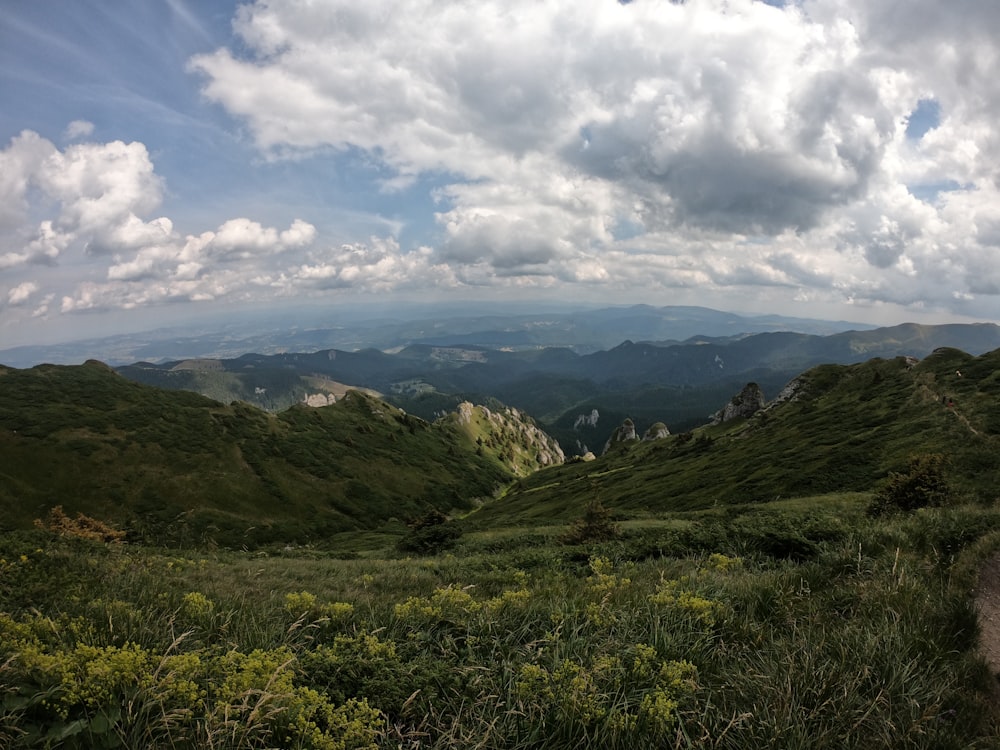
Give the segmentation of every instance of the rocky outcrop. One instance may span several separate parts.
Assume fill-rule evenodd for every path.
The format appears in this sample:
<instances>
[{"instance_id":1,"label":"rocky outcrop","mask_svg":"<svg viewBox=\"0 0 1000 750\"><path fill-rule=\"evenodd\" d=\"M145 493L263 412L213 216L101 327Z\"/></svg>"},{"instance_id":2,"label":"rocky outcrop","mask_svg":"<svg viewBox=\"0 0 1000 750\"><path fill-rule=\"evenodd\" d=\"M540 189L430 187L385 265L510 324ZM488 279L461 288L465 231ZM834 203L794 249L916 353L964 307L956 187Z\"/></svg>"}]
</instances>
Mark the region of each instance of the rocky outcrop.
<instances>
[{"instance_id":1,"label":"rocky outcrop","mask_svg":"<svg viewBox=\"0 0 1000 750\"><path fill-rule=\"evenodd\" d=\"M639 441L640 439L633 420L626 418L622 424L614 431L606 443L602 452L602 455L608 452L612 446L618 443L633 441ZM649 427L643 435L641 441L651 441L671 436L665 423L661 422L656 422Z\"/></svg>"},{"instance_id":2,"label":"rocky outcrop","mask_svg":"<svg viewBox=\"0 0 1000 750\"><path fill-rule=\"evenodd\" d=\"M718 424L738 419L744 419L749 417L761 410L765 407L766 402L763 392L758 384L750 382L720 410L713 415L712 424Z\"/></svg>"},{"instance_id":3,"label":"rocky outcrop","mask_svg":"<svg viewBox=\"0 0 1000 750\"><path fill-rule=\"evenodd\" d=\"M336 402L336 398L333 394L317 393L312 394L307 394L303 399L304 404L311 407L322 407L334 404Z\"/></svg>"},{"instance_id":4,"label":"rocky outcrop","mask_svg":"<svg viewBox=\"0 0 1000 750\"><path fill-rule=\"evenodd\" d=\"M475 438L481 452L493 454L504 463L518 476L524 476L544 467L564 463L565 456L557 441L538 427L530 417L517 409L505 406L494 408L464 402L459 404L455 412L444 418L451 420L471 437Z\"/></svg>"},{"instance_id":5,"label":"rocky outcrop","mask_svg":"<svg viewBox=\"0 0 1000 750\"><path fill-rule=\"evenodd\" d=\"M662 422L656 422L648 428L643 437L643 441L651 441L665 438L670 436L670 432L666 425Z\"/></svg>"},{"instance_id":6,"label":"rocky outcrop","mask_svg":"<svg viewBox=\"0 0 1000 750\"><path fill-rule=\"evenodd\" d=\"M611 435L604 447L602 455L607 453L614 444L629 441L639 440L634 423L630 418L626 418L622 424Z\"/></svg>"},{"instance_id":7,"label":"rocky outcrop","mask_svg":"<svg viewBox=\"0 0 1000 750\"><path fill-rule=\"evenodd\" d=\"M475 411L475 406L470 402L463 402L459 404L455 413L459 424L466 425L471 424L473 415Z\"/></svg>"},{"instance_id":8,"label":"rocky outcrop","mask_svg":"<svg viewBox=\"0 0 1000 750\"><path fill-rule=\"evenodd\" d=\"M768 406L769 409L780 404L793 401L797 399L801 393L804 385L802 378L795 378L784 386L777 396Z\"/></svg>"}]
</instances>

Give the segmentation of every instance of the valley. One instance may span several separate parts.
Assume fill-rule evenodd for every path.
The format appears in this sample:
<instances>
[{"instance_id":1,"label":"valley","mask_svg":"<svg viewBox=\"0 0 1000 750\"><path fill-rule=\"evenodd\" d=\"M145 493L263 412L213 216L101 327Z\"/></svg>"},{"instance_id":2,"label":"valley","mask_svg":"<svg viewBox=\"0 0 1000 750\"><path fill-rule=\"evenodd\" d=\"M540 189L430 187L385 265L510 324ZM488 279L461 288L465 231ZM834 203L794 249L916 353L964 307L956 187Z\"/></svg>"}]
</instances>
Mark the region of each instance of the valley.
<instances>
[{"instance_id":1,"label":"valley","mask_svg":"<svg viewBox=\"0 0 1000 750\"><path fill-rule=\"evenodd\" d=\"M630 417L641 433L659 421L678 434L701 426L749 381L757 382L767 398L774 398L789 381L808 368L825 363L854 364L875 357L926 356L939 347L953 347L977 355L1000 347L1000 326L984 325L906 326L820 335L782 331L721 337L694 336L683 342L625 341L609 349L582 354L568 346L512 349L477 345L412 343L388 352L370 348L353 351L330 349L308 353L248 354L236 358L133 363L116 369L131 380L165 388L193 390L225 403L236 399L275 412L310 398L325 399L346 387L366 388L409 413L431 421L465 401L484 404L493 399L527 412L545 431L557 438L566 455L600 452L615 426ZM671 330L648 322L637 329L645 332ZM658 311L663 318L672 308Z\"/></svg>"},{"instance_id":2,"label":"valley","mask_svg":"<svg viewBox=\"0 0 1000 750\"><path fill-rule=\"evenodd\" d=\"M983 587L980 570L1000 549L996 487L1000 464L1000 349L972 352L945 346L905 357L881 342L849 361L775 371L768 400L731 382L648 384L645 377L695 355L735 363L745 338L725 344L625 345L592 356L551 349L526 354L450 346L447 353L323 352L114 369L100 363L0 370L0 740L9 747L607 748L989 748L997 738L996 677L982 653L975 595ZM325 406L276 409L133 381L136 368L165 381L208 375L232 390L362 383L366 391L346 389ZM592 428L596 456L566 453L530 411L495 398L460 398L521 379L534 384L522 396L565 416L567 431ZM701 420L686 429L647 430L663 393L714 395ZM633 409L605 412L579 384L619 378L613 387L649 389L649 425ZM389 402L393 383L430 383L438 400L429 420ZM539 385L566 376L568 363L577 368L577 402ZM904 346L937 344L936 331L911 329ZM737 393L753 407L710 420ZM817 342L785 339L780 348L800 352Z\"/></svg>"}]
</instances>

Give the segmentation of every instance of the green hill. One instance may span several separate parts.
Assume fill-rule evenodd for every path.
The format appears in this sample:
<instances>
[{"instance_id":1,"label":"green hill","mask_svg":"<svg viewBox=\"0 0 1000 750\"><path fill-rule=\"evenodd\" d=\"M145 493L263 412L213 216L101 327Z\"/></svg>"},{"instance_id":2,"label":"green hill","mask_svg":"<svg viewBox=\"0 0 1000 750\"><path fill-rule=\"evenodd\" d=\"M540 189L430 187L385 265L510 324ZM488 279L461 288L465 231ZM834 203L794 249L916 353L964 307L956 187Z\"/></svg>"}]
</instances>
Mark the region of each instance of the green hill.
<instances>
[{"instance_id":1,"label":"green hill","mask_svg":"<svg viewBox=\"0 0 1000 750\"><path fill-rule=\"evenodd\" d=\"M674 433L696 428L734 391L750 380L758 383L769 396L799 372L824 363L855 364L875 357L926 356L943 345L978 354L1000 347L1000 327L992 324L926 325L908 324L872 330L813 335L783 331L717 337L699 336L683 341L627 340L608 350L581 354L566 346L524 349L490 348L498 343L489 337L476 344L443 336L435 343L414 343L390 352L367 348L357 351L322 350L309 353L247 354L234 359L190 359L154 364L145 361L117 369L131 380L161 387L192 390L225 403L238 399L270 411L279 411L314 395L339 395L344 383L371 389L401 409L429 420L467 400L480 403L492 397L529 413L559 440L566 453L582 453L604 443L620 420L630 416L642 432L655 422L665 422ZM578 422L596 409L600 416L599 424ZM660 329L635 323L635 332L651 334Z\"/></svg>"},{"instance_id":2,"label":"green hill","mask_svg":"<svg viewBox=\"0 0 1000 750\"><path fill-rule=\"evenodd\" d=\"M948 474L955 491L974 501L994 501L1000 460L1000 350L974 357L953 349L940 349L919 363L906 358L876 359L858 365L824 365L807 371L793 381L790 397L747 420L709 427L655 441L619 444L603 458L590 462L577 461L524 478L501 500L476 514L476 524L532 523L539 519L577 518L588 501L596 498L622 516L698 509L844 491L868 491L891 472L904 472L911 456L933 453L948 457Z\"/></svg>"},{"instance_id":3,"label":"green hill","mask_svg":"<svg viewBox=\"0 0 1000 750\"><path fill-rule=\"evenodd\" d=\"M335 404L321 408L295 407L275 415L236 401L228 406L194 393L159 389L131 382L98 362L77 366L41 366L28 370L0 369L0 527L25 528L55 505L124 526L137 539L175 544L217 543L228 546L314 542L340 531L377 528L402 522L435 509L445 512L469 510L514 478L537 468L539 461L561 461L557 447L516 411L466 407L466 424L452 418L432 424L355 390Z\"/></svg>"},{"instance_id":4,"label":"green hill","mask_svg":"<svg viewBox=\"0 0 1000 750\"><path fill-rule=\"evenodd\" d=\"M130 383L99 364L0 371L0 519L20 527L53 502L129 525L137 545L85 539L70 523L0 533L0 747L240 748L261 747L558 749L715 748L982 750L997 747L998 727L996 637L982 601L995 601L1000 549L1000 512L995 501L1000 455L1000 351L976 357L944 348L921 362L902 358L808 369L764 412L684 434L617 444L602 458L534 471L557 454L536 426L508 406L460 404L457 412L430 424L357 392L323 409L294 408L278 415ZM891 472L907 471L911 455L933 469L946 454L950 501L901 513L871 513L872 487ZM429 531L458 532L444 555L397 545L401 518L419 511ZM207 540L233 545L311 539L342 527L336 546L214 550ZM479 509L445 525L430 508L467 508L518 473L529 473ZM576 522L594 498L614 512L589 506L590 527ZM940 475L924 487L944 500Z\"/></svg>"},{"instance_id":5,"label":"green hill","mask_svg":"<svg viewBox=\"0 0 1000 750\"><path fill-rule=\"evenodd\" d=\"M42 366L29 370L0 369L0 508L5 528L23 528L56 505L125 526L135 537L177 544L219 543L228 546L315 542L341 531L402 527L403 522L434 509L449 513L477 510L466 522L475 527L571 520L594 498L620 516L633 517L847 491L869 491L892 472L904 471L912 456L931 453L947 455L949 481L966 500L993 501L1000 458L1000 350L977 357L953 349L940 349L921 362L903 358L816 367L795 378L787 396L752 418L649 441L619 444L597 461L564 464L558 446L525 415L495 402L490 409L463 404L449 416L430 424L369 395L354 391L334 405L316 409L297 406L275 415L236 401L228 406L193 393L159 389L134 383L97 362L75 367ZM516 479L501 501L490 499Z\"/></svg>"}]
</instances>

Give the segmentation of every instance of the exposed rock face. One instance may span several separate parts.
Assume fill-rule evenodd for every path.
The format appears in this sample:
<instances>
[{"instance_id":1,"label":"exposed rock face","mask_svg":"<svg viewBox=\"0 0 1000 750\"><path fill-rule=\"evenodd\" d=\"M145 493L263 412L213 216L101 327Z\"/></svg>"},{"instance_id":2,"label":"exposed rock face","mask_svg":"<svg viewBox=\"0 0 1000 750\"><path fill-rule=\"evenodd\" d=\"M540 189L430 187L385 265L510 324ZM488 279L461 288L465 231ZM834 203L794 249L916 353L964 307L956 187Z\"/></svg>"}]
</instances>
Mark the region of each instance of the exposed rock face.
<instances>
[{"instance_id":1,"label":"exposed rock face","mask_svg":"<svg viewBox=\"0 0 1000 750\"><path fill-rule=\"evenodd\" d=\"M539 428L529 416L512 407L493 410L484 406L475 406L468 402L462 402L451 417L457 425L467 428L473 434L477 434L481 449L491 452L510 467L515 475L523 476L546 466L561 464L565 461L564 453L556 440Z\"/></svg>"},{"instance_id":2,"label":"exposed rock face","mask_svg":"<svg viewBox=\"0 0 1000 750\"><path fill-rule=\"evenodd\" d=\"M462 402L458 407L456 413L459 424L466 425L471 423L475 406L470 402Z\"/></svg>"},{"instance_id":3,"label":"exposed rock face","mask_svg":"<svg viewBox=\"0 0 1000 750\"><path fill-rule=\"evenodd\" d=\"M784 386L775 399L769 404L768 409L782 403L794 401L801 393L803 386L803 381L799 378L795 378Z\"/></svg>"},{"instance_id":4,"label":"exposed rock face","mask_svg":"<svg viewBox=\"0 0 1000 750\"><path fill-rule=\"evenodd\" d=\"M303 398L303 403L311 407L322 407L334 404L336 401L336 397L332 394L317 393L313 394L308 394Z\"/></svg>"},{"instance_id":5,"label":"exposed rock face","mask_svg":"<svg viewBox=\"0 0 1000 750\"><path fill-rule=\"evenodd\" d=\"M612 434L605 445L602 454L607 453L613 444L622 442L638 440L634 423L630 418L626 418L622 424Z\"/></svg>"},{"instance_id":6,"label":"exposed rock face","mask_svg":"<svg viewBox=\"0 0 1000 750\"><path fill-rule=\"evenodd\" d=\"M763 392L757 383L750 382L724 407L713 415L712 424L718 424L741 418L747 418L764 408L766 402Z\"/></svg>"},{"instance_id":7,"label":"exposed rock face","mask_svg":"<svg viewBox=\"0 0 1000 750\"><path fill-rule=\"evenodd\" d=\"M650 441L665 438L670 436L670 432L666 425L662 422L656 422L648 428L643 437L643 441Z\"/></svg>"},{"instance_id":8,"label":"exposed rock face","mask_svg":"<svg viewBox=\"0 0 1000 750\"><path fill-rule=\"evenodd\" d=\"M581 413L576 416L573 427L574 431L582 434L576 440L576 447L579 454L585 454L591 451L586 443L591 440L597 440L596 430L600 417L599 411L594 407L589 414L585 413Z\"/></svg>"},{"instance_id":9,"label":"exposed rock face","mask_svg":"<svg viewBox=\"0 0 1000 750\"><path fill-rule=\"evenodd\" d=\"M311 377L302 379L310 381L309 386L321 389L315 392L307 392L300 403L312 407L322 407L331 405L342 399L345 399L350 391L356 391L381 401L381 394L370 389L358 388L324 378ZM257 388L254 393L259 396L266 395L266 389Z\"/></svg>"}]
</instances>

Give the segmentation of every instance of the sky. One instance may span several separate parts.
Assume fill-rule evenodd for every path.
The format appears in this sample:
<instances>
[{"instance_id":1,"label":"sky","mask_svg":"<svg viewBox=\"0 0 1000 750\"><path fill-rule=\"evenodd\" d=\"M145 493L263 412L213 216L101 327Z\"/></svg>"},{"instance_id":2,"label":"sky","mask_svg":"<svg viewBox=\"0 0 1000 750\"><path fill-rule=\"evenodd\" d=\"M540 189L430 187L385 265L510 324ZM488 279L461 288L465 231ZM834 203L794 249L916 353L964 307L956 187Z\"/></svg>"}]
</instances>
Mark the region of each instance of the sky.
<instances>
[{"instance_id":1,"label":"sky","mask_svg":"<svg viewBox=\"0 0 1000 750\"><path fill-rule=\"evenodd\" d=\"M694 304L737 312L776 313L877 323L1000 320L1000 5L994 0L632 0L411 0L400 2L341 0L2 0L0 11L0 347L63 341L306 304L326 308L407 300L560 301L583 304Z\"/></svg>"}]
</instances>

